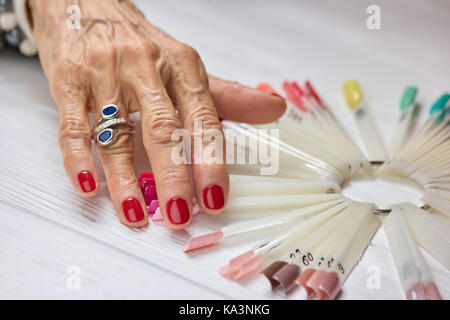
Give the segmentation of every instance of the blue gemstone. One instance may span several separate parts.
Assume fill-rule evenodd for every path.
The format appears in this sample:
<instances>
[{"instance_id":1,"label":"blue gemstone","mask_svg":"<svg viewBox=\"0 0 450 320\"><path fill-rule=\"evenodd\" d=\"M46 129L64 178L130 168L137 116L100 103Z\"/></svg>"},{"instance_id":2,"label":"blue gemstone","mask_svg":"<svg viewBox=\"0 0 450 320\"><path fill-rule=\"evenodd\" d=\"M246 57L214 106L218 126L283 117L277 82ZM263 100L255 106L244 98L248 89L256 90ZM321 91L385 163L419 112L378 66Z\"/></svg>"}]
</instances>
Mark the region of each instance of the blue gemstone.
<instances>
[{"instance_id":1,"label":"blue gemstone","mask_svg":"<svg viewBox=\"0 0 450 320\"><path fill-rule=\"evenodd\" d=\"M102 115L106 117L112 116L116 114L118 112L118 108L117 107L113 105L110 105L102 109Z\"/></svg>"},{"instance_id":2,"label":"blue gemstone","mask_svg":"<svg viewBox=\"0 0 450 320\"><path fill-rule=\"evenodd\" d=\"M101 142L105 142L109 140L110 138L111 140L112 135L112 131L110 130L107 130L100 132L98 136L98 140Z\"/></svg>"}]
</instances>

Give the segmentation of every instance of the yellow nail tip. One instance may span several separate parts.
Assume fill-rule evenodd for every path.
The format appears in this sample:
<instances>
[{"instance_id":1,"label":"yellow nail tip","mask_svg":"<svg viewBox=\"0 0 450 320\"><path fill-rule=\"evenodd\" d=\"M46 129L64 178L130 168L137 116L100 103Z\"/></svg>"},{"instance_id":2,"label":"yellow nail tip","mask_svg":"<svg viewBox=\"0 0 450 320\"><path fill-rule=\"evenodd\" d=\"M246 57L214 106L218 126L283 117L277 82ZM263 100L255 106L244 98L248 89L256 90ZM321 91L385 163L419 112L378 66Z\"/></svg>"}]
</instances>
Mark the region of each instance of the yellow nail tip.
<instances>
[{"instance_id":1,"label":"yellow nail tip","mask_svg":"<svg viewBox=\"0 0 450 320\"><path fill-rule=\"evenodd\" d=\"M357 106L361 101L363 97L363 94L358 82L359 81L357 81L353 79L348 79L350 80L345 81L343 85L343 93L348 107L352 109L353 108Z\"/></svg>"}]
</instances>

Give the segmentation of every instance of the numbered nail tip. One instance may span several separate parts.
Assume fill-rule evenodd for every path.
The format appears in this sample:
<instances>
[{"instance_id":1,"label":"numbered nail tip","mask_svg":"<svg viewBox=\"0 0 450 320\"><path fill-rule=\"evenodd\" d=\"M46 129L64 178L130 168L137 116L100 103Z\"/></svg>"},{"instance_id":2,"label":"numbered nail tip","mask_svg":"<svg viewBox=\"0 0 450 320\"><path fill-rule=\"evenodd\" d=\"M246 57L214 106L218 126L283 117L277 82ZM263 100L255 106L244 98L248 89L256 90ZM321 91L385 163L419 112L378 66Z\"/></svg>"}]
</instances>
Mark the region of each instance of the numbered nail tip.
<instances>
[{"instance_id":1,"label":"numbered nail tip","mask_svg":"<svg viewBox=\"0 0 450 320\"><path fill-rule=\"evenodd\" d=\"M112 140L114 135L114 131L112 129L108 128L99 132L97 136L97 140L100 144L105 145L109 144Z\"/></svg>"},{"instance_id":2,"label":"numbered nail tip","mask_svg":"<svg viewBox=\"0 0 450 320\"><path fill-rule=\"evenodd\" d=\"M306 283L305 282L304 288L307 289L308 294L307 299L310 300L322 300L323 298L323 292L319 289L319 285L324 277L327 275L327 272L323 270L316 270L310 277Z\"/></svg>"},{"instance_id":3,"label":"numbered nail tip","mask_svg":"<svg viewBox=\"0 0 450 320\"><path fill-rule=\"evenodd\" d=\"M298 285L304 288L306 292L308 297L312 295L313 295L313 290L309 287L307 285L308 280L309 280L314 273L315 273L316 269L311 268L303 271L297 279L295 280Z\"/></svg>"},{"instance_id":4,"label":"numbered nail tip","mask_svg":"<svg viewBox=\"0 0 450 320\"><path fill-rule=\"evenodd\" d=\"M217 243L222 239L223 235L224 234L220 231L216 231L218 232L214 232L198 236L191 237L188 242L183 247L183 251L185 252L189 252L203 248L211 246Z\"/></svg>"},{"instance_id":5,"label":"numbered nail tip","mask_svg":"<svg viewBox=\"0 0 450 320\"><path fill-rule=\"evenodd\" d=\"M433 282L429 282L424 285L425 289L426 297L428 300L443 300L443 299L435 283Z\"/></svg>"},{"instance_id":6,"label":"numbered nail tip","mask_svg":"<svg viewBox=\"0 0 450 320\"><path fill-rule=\"evenodd\" d=\"M322 295L321 295L324 300L333 300L339 291L340 285L340 281L338 276L336 272L328 272L322 279L317 287L322 291Z\"/></svg>"},{"instance_id":7,"label":"numbered nail tip","mask_svg":"<svg viewBox=\"0 0 450 320\"><path fill-rule=\"evenodd\" d=\"M250 250L230 260L228 264L219 268L219 274L220 274L225 277L229 277L234 273L236 273L243 264L251 259L254 255L254 251Z\"/></svg>"},{"instance_id":8,"label":"numbered nail tip","mask_svg":"<svg viewBox=\"0 0 450 320\"><path fill-rule=\"evenodd\" d=\"M273 279L278 282L279 282L281 287L284 289L286 294L290 293L294 290L297 285L295 281L298 277L299 276L301 271L299 266L295 264L286 264L286 265L282 267L273 275Z\"/></svg>"},{"instance_id":9,"label":"numbered nail tip","mask_svg":"<svg viewBox=\"0 0 450 320\"><path fill-rule=\"evenodd\" d=\"M110 119L116 116L117 115L119 110L117 106L113 104L109 105L108 105L102 108L101 113L102 118L106 119Z\"/></svg>"},{"instance_id":10,"label":"numbered nail tip","mask_svg":"<svg viewBox=\"0 0 450 320\"><path fill-rule=\"evenodd\" d=\"M425 288L422 283L415 283L411 288L407 290L406 294L407 300L426 300L427 298L425 290Z\"/></svg>"},{"instance_id":11,"label":"numbered nail tip","mask_svg":"<svg viewBox=\"0 0 450 320\"><path fill-rule=\"evenodd\" d=\"M267 278L271 286L272 291L273 290L277 289L280 284L278 281L273 278L274 274L275 274L283 267L288 263L284 261L276 261L270 265L262 271L263 275Z\"/></svg>"}]
</instances>

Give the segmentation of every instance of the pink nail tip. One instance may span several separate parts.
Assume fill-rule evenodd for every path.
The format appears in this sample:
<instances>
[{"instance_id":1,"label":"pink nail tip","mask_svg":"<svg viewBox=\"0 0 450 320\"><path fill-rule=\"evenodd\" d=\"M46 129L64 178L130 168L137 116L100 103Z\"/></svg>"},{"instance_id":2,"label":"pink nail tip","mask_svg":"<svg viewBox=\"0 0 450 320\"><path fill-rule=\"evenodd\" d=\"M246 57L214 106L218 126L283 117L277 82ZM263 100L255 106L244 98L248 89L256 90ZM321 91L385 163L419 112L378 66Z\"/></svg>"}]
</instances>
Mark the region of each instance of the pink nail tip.
<instances>
[{"instance_id":1,"label":"pink nail tip","mask_svg":"<svg viewBox=\"0 0 450 320\"><path fill-rule=\"evenodd\" d=\"M193 215L195 215L199 213L200 212L200 208L198 204L194 204L193 207Z\"/></svg>"},{"instance_id":2,"label":"pink nail tip","mask_svg":"<svg viewBox=\"0 0 450 320\"><path fill-rule=\"evenodd\" d=\"M333 300L336 296L339 291L340 285L340 281L338 276L336 272L328 272L322 279L319 284L318 287L322 292L322 298L328 300Z\"/></svg>"},{"instance_id":3,"label":"pink nail tip","mask_svg":"<svg viewBox=\"0 0 450 320\"><path fill-rule=\"evenodd\" d=\"M149 214L153 214L155 213L159 206L159 201L157 200L152 200L149 206L148 207L148 212Z\"/></svg>"},{"instance_id":4,"label":"pink nail tip","mask_svg":"<svg viewBox=\"0 0 450 320\"><path fill-rule=\"evenodd\" d=\"M435 283L433 282L429 282L424 285L426 297L429 300L443 300L443 299Z\"/></svg>"},{"instance_id":5,"label":"pink nail tip","mask_svg":"<svg viewBox=\"0 0 450 320\"><path fill-rule=\"evenodd\" d=\"M407 300L426 300L427 298L425 290L425 288L422 283L417 282L414 286L407 290L406 294L407 298Z\"/></svg>"},{"instance_id":6,"label":"pink nail tip","mask_svg":"<svg viewBox=\"0 0 450 320\"><path fill-rule=\"evenodd\" d=\"M311 276L315 273L316 269L314 269L310 268L312 269L307 269L302 272L299 277L295 280L298 285L304 288L306 292L308 297L310 297L314 293L312 289L306 285L306 284Z\"/></svg>"},{"instance_id":7,"label":"pink nail tip","mask_svg":"<svg viewBox=\"0 0 450 320\"><path fill-rule=\"evenodd\" d=\"M319 285L324 277L326 276L328 272L323 270L316 270L311 276L308 280L304 286L306 288L304 289L309 288L308 299L321 300L323 299L323 292L319 289Z\"/></svg>"},{"instance_id":8,"label":"pink nail tip","mask_svg":"<svg viewBox=\"0 0 450 320\"><path fill-rule=\"evenodd\" d=\"M241 266L242 265L246 262L250 260L254 255L254 251L250 250L230 260L228 264L219 268L219 272L222 276L227 277L228 277L232 274L238 271Z\"/></svg>"},{"instance_id":9,"label":"pink nail tip","mask_svg":"<svg viewBox=\"0 0 450 320\"><path fill-rule=\"evenodd\" d=\"M216 231L218 232L214 232L198 236L192 237L189 240L184 246L183 249L184 252L187 252L195 250L213 245L220 241L224 234L220 231Z\"/></svg>"},{"instance_id":10,"label":"pink nail tip","mask_svg":"<svg viewBox=\"0 0 450 320\"><path fill-rule=\"evenodd\" d=\"M254 256L248 261L243 264L242 265L238 272L233 274L232 277L235 280L239 280L245 277L251 276L251 275L256 273L259 269L261 265L262 259L263 261L263 254L259 254Z\"/></svg>"},{"instance_id":11,"label":"pink nail tip","mask_svg":"<svg viewBox=\"0 0 450 320\"><path fill-rule=\"evenodd\" d=\"M162 221L163 221L163 219L160 208L158 207L156 210L152 219L153 222Z\"/></svg>"}]
</instances>

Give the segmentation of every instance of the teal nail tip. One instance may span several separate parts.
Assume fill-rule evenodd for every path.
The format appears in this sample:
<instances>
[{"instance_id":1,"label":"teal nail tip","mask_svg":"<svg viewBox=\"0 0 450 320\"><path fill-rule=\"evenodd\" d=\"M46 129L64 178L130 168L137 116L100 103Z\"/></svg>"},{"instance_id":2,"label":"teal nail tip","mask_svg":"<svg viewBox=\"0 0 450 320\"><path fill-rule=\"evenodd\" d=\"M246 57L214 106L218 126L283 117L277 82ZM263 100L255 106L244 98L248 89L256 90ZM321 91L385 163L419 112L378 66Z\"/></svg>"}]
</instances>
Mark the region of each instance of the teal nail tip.
<instances>
[{"instance_id":1,"label":"teal nail tip","mask_svg":"<svg viewBox=\"0 0 450 320\"><path fill-rule=\"evenodd\" d=\"M432 114L438 111L443 109L450 98L450 94L446 93L442 95L441 95L439 99L431 106L430 110L430 114Z\"/></svg>"},{"instance_id":2,"label":"teal nail tip","mask_svg":"<svg viewBox=\"0 0 450 320\"><path fill-rule=\"evenodd\" d=\"M403 110L409 106L413 105L418 91L417 87L413 86L408 86L404 91L401 100L400 105L400 109Z\"/></svg>"}]
</instances>

